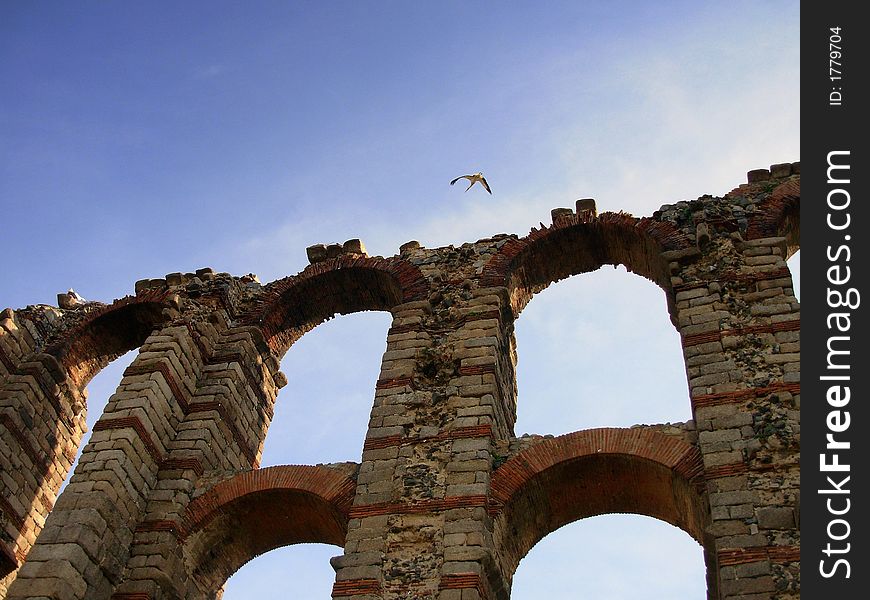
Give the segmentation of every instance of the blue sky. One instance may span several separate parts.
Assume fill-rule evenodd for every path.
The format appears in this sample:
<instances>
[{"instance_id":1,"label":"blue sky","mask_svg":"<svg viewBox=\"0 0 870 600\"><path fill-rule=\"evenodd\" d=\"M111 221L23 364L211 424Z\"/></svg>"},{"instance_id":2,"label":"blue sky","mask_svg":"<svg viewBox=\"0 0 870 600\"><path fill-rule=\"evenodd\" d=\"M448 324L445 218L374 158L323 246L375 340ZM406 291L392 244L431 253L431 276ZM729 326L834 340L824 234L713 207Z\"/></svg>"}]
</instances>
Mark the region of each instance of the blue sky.
<instances>
[{"instance_id":1,"label":"blue sky","mask_svg":"<svg viewBox=\"0 0 870 600\"><path fill-rule=\"evenodd\" d=\"M661 205L706 194L723 194L744 181L746 170L799 159L799 2L261 2L190 2L4 2L0 11L0 205L2 212L0 307L56 302L56 294L73 287L86 298L107 301L132 293L135 280L208 266L237 275L255 272L264 283L304 269L306 245L362 238L371 254L389 256L411 238L429 247L470 241L501 232L524 234L558 206L571 206L578 197L595 197L599 208L648 216ZM690 419L678 337L668 321L662 290L622 269L606 269L554 285L532 301L517 323L520 405L517 432L560 433L589 427ZM338 317L305 336L281 362L292 384L282 391L263 465L358 460L389 319L383 312ZM567 527L542 541L519 566L513 598L547 598L582 577L591 597L702 598L704 581L700 548L681 531L646 518L601 517ZM276 551L253 561L230 580L225 598L328 597L333 574L325 560L340 549L305 546ZM107 368L90 386L90 420L96 419L130 355ZM483 170L494 195L448 186L452 177ZM288 571L300 574L301 591L280 590ZM324 375L330 385L312 389L307 382Z\"/></svg>"}]
</instances>

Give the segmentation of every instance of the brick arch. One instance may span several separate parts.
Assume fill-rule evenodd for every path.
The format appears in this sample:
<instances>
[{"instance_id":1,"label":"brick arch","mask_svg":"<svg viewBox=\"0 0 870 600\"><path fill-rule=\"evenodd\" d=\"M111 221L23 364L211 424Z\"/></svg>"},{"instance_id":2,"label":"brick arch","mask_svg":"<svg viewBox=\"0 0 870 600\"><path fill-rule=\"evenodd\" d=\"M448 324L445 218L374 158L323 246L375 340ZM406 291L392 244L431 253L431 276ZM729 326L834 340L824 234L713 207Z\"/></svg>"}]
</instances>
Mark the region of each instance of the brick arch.
<instances>
[{"instance_id":1,"label":"brick arch","mask_svg":"<svg viewBox=\"0 0 870 600\"><path fill-rule=\"evenodd\" d=\"M292 466L271 467L241 473L217 484L190 504L184 514L179 535L187 568L197 586L206 593L220 589L229 577L251 559L276 548L298 543L323 543L343 546L347 529L348 513L356 486L354 478L337 469L318 466Z\"/></svg>"},{"instance_id":2,"label":"brick arch","mask_svg":"<svg viewBox=\"0 0 870 600\"><path fill-rule=\"evenodd\" d=\"M101 370L113 360L133 349L139 347L154 330L170 319L163 312L168 306L166 299L169 295L169 291L162 290L142 293L136 296L128 296L88 313L85 317L49 343L45 352L54 356L60 363L74 385L81 389Z\"/></svg>"},{"instance_id":3,"label":"brick arch","mask_svg":"<svg viewBox=\"0 0 870 600\"><path fill-rule=\"evenodd\" d=\"M508 288L514 315L518 315L534 295L552 283L572 275L593 271L606 264L623 264L629 270L650 279L666 291L671 288L667 262L661 256L662 251L688 248L692 246L691 239L669 223L656 221L650 218L635 218L628 214L607 212L590 219L575 215L560 216L552 226L533 229L527 237L507 241L483 268L481 286L504 286Z\"/></svg>"},{"instance_id":4,"label":"brick arch","mask_svg":"<svg viewBox=\"0 0 870 600\"><path fill-rule=\"evenodd\" d=\"M754 239L770 237L785 237L787 246L787 258L795 253L800 247L800 178L796 177L783 182L773 190L770 196L759 204L756 212L749 222L747 234L748 239Z\"/></svg>"},{"instance_id":5,"label":"brick arch","mask_svg":"<svg viewBox=\"0 0 870 600\"><path fill-rule=\"evenodd\" d=\"M399 304L424 297L428 286L418 268L399 258L361 257L341 256L336 258L313 264L298 274L270 283L254 308L240 318L242 322L259 326L270 348L280 357L305 333L336 314L347 314L369 310L389 310Z\"/></svg>"},{"instance_id":6,"label":"brick arch","mask_svg":"<svg viewBox=\"0 0 870 600\"><path fill-rule=\"evenodd\" d=\"M495 522L494 534L501 559L501 568L510 581L520 561L537 542L559 527L583 518L612 513L640 514L660 519L682 529L703 545L705 540L704 527L709 524L709 515L703 489L702 460L698 448L677 437L662 434L646 428L603 428L581 431L544 440L518 453L498 468L492 476L489 508ZM716 573L710 564L712 554L706 551L709 573Z\"/></svg>"}]
</instances>

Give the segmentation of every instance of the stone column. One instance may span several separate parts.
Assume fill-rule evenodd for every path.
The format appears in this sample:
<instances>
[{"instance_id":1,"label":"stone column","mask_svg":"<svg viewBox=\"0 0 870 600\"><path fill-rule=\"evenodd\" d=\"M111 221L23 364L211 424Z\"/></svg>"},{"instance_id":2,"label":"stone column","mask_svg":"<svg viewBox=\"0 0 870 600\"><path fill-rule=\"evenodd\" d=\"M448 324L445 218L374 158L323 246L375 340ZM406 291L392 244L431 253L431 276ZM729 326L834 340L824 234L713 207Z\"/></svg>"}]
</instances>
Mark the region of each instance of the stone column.
<instances>
[{"instance_id":1,"label":"stone column","mask_svg":"<svg viewBox=\"0 0 870 600\"><path fill-rule=\"evenodd\" d=\"M675 269L676 312L683 343L693 407L705 469L713 522L711 530L718 564L719 597L727 599L798 598L799 531L798 526L799 470L799 308L785 261L785 238L767 238L744 241L739 234L713 233L704 226L701 256Z\"/></svg>"},{"instance_id":2,"label":"stone column","mask_svg":"<svg viewBox=\"0 0 870 600\"><path fill-rule=\"evenodd\" d=\"M202 359L186 326L169 326L149 336L141 348L138 356L127 370L119 386L96 425L70 482L46 521L45 527L6 598L49 597L57 599L108 598L120 578L130 550L130 545L149 493L155 486L157 472L183 414L178 397L190 392L202 369Z\"/></svg>"},{"instance_id":3,"label":"stone column","mask_svg":"<svg viewBox=\"0 0 870 600\"><path fill-rule=\"evenodd\" d=\"M344 555L332 560L337 573L333 598L438 598L442 600L507 597L493 554L491 527L487 507L494 441L510 436L515 416L515 397L512 323L504 320L507 297L504 288L477 289L472 265L479 249L466 245L460 253L451 248L428 252L422 268L430 282L430 300L395 306L363 453ZM451 261L449 281L441 275Z\"/></svg>"},{"instance_id":4,"label":"stone column","mask_svg":"<svg viewBox=\"0 0 870 600\"><path fill-rule=\"evenodd\" d=\"M176 428L177 434L169 441L146 506L137 524L123 580L112 597L117 600L140 598L211 598L218 594L222 583L206 582L199 585L194 574L189 572L180 545L186 534L183 515L196 493L208 485L258 467L267 430L272 418L277 390L287 382L258 329L252 327L227 327L226 315L215 313L212 319L216 325L198 323L196 341L203 363L198 378L191 378L187 388L178 395L183 415Z\"/></svg>"},{"instance_id":5,"label":"stone column","mask_svg":"<svg viewBox=\"0 0 870 600\"><path fill-rule=\"evenodd\" d=\"M66 374L54 357L37 351L39 334L26 319L19 319L12 310L6 309L0 319L0 375L3 381L0 390L0 463L2 470L0 481L0 598L4 597L8 587L16 577L18 568L28 555L52 508L63 480L69 470L85 428L85 392L70 384Z\"/></svg>"}]
</instances>

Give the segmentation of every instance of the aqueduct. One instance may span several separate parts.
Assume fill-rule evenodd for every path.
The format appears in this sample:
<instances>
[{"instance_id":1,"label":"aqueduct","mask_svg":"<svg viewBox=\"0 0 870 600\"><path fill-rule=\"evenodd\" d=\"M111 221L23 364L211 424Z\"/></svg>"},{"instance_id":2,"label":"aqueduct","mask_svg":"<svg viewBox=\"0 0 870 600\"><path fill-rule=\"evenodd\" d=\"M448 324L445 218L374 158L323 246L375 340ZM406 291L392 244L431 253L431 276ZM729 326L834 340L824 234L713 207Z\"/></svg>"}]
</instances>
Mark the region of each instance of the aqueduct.
<instances>
[{"instance_id":1,"label":"aqueduct","mask_svg":"<svg viewBox=\"0 0 870 600\"><path fill-rule=\"evenodd\" d=\"M799 162L749 172L748 181L726 195L666 205L649 217L596 212L592 201L579 200L575 209L553 209L551 222L522 237L501 234L457 247L427 249L412 241L391 258L368 257L359 241L309 248L310 265L299 274L267 284L206 269L137 282L134 294L109 304L91 303L6 309L0 316L0 598L152 600L219 597L226 578L251 558L274 548L303 541L333 544L344 550L335 560L334 598L371 599L507 600L518 563L535 543L560 526L586 517L618 512L648 515L681 528L704 548L709 599L799 598L799 307L785 260L798 248L800 187ZM515 321L534 294L563 278L607 265L622 265L661 286L682 341L693 419L685 423L578 431L564 436L516 436ZM278 389L288 384L278 362L296 340L331 316L367 310L390 311L392 319L360 463L258 468ZM85 431L85 385L107 363L133 348L139 351L100 418L65 491L58 495Z\"/></svg>"}]
</instances>

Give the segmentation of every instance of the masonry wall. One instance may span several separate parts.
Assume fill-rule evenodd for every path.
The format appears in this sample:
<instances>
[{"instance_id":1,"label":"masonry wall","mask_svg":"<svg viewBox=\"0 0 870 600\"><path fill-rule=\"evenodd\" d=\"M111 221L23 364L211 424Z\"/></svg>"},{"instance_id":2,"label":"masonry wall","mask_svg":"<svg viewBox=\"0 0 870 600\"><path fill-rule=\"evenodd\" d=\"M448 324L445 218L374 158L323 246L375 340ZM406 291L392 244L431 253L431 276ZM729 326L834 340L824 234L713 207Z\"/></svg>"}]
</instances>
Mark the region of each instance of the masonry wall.
<instances>
[{"instance_id":1,"label":"masonry wall","mask_svg":"<svg viewBox=\"0 0 870 600\"><path fill-rule=\"evenodd\" d=\"M679 527L704 547L709 599L799 598L799 307L785 259L799 247L799 163L750 172L747 182L721 198L709 196L664 207L649 217L597 212L591 199L552 212L552 222L521 237L503 234L455 247L428 249L410 241L393 258L368 257L360 240L308 248L311 265L296 275L263 285L252 275L237 277L207 269L136 282L136 294L107 305L58 298L64 308L39 306L4 311L0 320L0 528L0 598L219 598L224 581L248 560L274 548L303 541L335 544L333 598L507 599L516 567L533 545L558 527L579 519L617 511L649 515ZM605 266L618 263L658 284L666 293L672 321L681 334L694 419L688 423L579 431L568 435L516 437L515 321L534 294L564 278ZM279 369L280 359L300 337L334 314L383 309L393 315L359 463L258 468L278 389L289 383ZM99 420L65 491L56 497L83 434L87 381L111 360L134 347L139 351Z\"/></svg>"}]
</instances>

